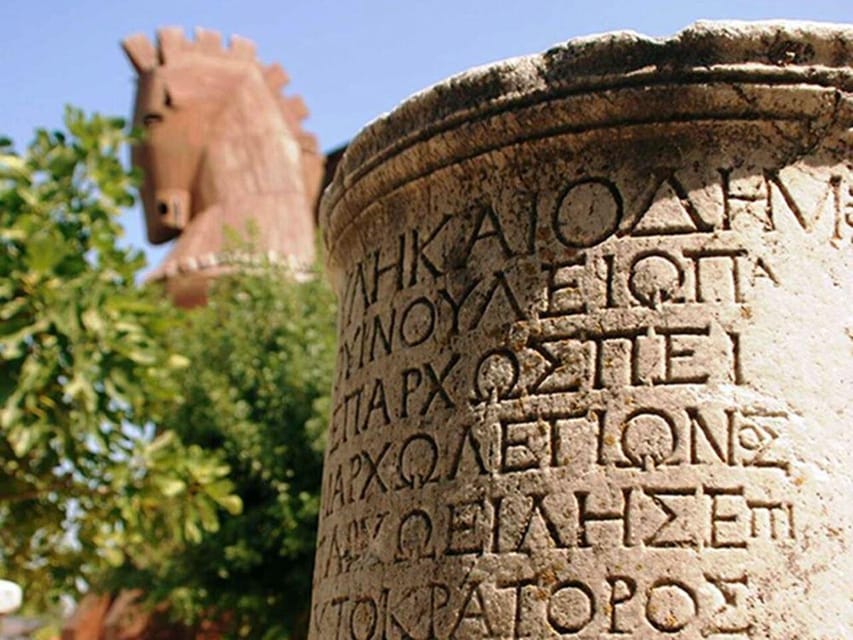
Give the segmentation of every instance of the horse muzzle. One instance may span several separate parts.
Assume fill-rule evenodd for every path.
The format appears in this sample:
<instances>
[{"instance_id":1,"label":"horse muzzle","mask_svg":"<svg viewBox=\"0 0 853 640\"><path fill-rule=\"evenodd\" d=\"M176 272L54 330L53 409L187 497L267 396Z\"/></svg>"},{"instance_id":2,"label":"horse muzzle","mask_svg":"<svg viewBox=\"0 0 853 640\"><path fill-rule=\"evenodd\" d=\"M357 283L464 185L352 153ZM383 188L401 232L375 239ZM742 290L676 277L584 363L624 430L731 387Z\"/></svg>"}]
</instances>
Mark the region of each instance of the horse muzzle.
<instances>
[{"instance_id":1,"label":"horse muzzle","mask_svg":"<svg viewBox=\"0 0 853 640\"><path fill-rule=\"evenodd\" d=\"M191 211L191 196L188 190L170 188L156 190L154 196L155 216L164 227L175 229L184 229L189 223Z\"/></svg>"}]
</instances>

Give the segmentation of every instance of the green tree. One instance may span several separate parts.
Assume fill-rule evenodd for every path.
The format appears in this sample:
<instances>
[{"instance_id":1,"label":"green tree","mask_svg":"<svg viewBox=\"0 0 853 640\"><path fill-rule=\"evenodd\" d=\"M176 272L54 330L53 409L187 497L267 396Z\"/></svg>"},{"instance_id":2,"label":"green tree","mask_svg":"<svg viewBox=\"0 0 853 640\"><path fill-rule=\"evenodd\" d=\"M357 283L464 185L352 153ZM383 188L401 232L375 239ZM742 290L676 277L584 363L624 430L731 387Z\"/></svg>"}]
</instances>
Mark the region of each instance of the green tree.
<instances>
[{"instance_id":1,"label":"green tree","mask_svg":"<svg viewBox=\"0 0 853 640\"><path fill-rule=\"evenodd\" d=\"M159 424L180 434L183 441L222 452L244 506L242 514L224 519L219 530L209 530L198 544L169 555L153 550L160 559L123 576L121 582L151 588L153 600L167 598L186 621L206 617L227 620L233 636L276 640L301 636L307 625L321 478L322 455L335 353L334 297L320 274L298 283L287 270L268 265L221 279L211 293L207 306L190 311L170 331L170 340L190 361L179 382L184 403Z\"/></svg>"},{"instance_id":2,"label":"green tree","mask_svg":"<svg viewBox=\"0 0 853 640\"><path fill-rule=\"evenodd\" d=\"M117 157L127 143L122 121L66 111L66 132L39 130L26 153L17 156L8 140L0 141L0 555L0 574L24 585L26 602L39 607L60 593L72 593L86 581L98 581L108 567L147 559L149 542L156 539L161 548L179 549L200 542L206 533L218 529L221 512L239 513L241 505L227 476L229 469L221 456L197 444L188 443L165 426L181 404L181 381L186 378L188 361L167 338L177 315L152 292L138 287L135 279L144 262L139 252L119 247L118 212L133 202L134 179Z\"/></svg>"}]
</instances>

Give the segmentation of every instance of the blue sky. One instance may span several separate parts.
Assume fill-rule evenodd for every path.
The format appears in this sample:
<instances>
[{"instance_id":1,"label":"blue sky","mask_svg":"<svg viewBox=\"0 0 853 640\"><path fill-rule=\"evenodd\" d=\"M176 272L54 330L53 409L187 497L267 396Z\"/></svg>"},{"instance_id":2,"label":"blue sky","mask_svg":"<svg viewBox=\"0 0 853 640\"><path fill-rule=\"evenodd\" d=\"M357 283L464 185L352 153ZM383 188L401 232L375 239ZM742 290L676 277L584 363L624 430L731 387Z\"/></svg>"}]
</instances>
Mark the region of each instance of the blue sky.
<instances>
[{"instance_id":1,"label":"blue sky","mask_svg":"<svg viewBox=\"0 0 853 640\"><path fill-rule=\"evenodd\" d=\"M248 37L256 43L261 61L281 63L291 76L290 91L302 95L312 113L305 127L317 134L324 149L330 149L349 139L366 123L416 91L467 68L508 57L537 52L573 37L625 28L656 36L672 34L697 19L757 19L786 18L853 23L853 0L765 0L664 2L660 1L478 0L252 0L234 1L212 0L0 0L0 133L12 137L21 148L28 141L35 126L58 126L65 103L112 115L130 116L135 77L118 44L122 37L140 31L152 37L158 26L201 26ZM130 211L124 218L130 244L146 248L139 211ZM149 253L149 261L158 261L163 249Z\"/></svg>"}]
</instances>

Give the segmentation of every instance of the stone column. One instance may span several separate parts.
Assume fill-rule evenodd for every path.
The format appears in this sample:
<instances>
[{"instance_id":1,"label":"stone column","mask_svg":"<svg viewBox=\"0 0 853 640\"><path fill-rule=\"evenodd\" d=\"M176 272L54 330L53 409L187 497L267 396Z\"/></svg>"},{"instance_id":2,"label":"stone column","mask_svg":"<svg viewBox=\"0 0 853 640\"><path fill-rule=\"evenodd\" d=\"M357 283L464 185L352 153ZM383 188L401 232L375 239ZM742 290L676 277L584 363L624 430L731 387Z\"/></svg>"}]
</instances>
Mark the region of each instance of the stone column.
<instances>
[{"instance_id":1,"label":"stone column","mask_svg":"<svg viewBox=\"0 0 853 640\"><path fill-rule=\"evenodd\" d=\"M353 141L322 204L330 273L340 297L340 354L326 461L312 615L314 640L534 638L843 638L851 634L851 532L853 276L852 69L853 29L806 23L700 23L665 41L622 32L573 41L544 53L470 71L416 95L369 126Z\"/></svg>"}]
</instances>

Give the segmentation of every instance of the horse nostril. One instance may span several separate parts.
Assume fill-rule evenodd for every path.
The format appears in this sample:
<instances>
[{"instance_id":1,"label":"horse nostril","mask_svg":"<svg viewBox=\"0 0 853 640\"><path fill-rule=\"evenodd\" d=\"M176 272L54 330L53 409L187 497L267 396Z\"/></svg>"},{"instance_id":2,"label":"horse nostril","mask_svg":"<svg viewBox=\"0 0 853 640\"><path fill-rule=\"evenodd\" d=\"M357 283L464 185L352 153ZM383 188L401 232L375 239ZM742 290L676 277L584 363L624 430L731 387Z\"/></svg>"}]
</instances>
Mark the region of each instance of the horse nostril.
<instances>
[{"instance_id":1,"label":"horse nostril","mask_svg":"<svg viewBox=\"0 0 853 640\"><path fill-rule=\"evenodd\" d=\"M169 210L168 206L165 202L161 201L157 203L157 209L158 213L162 216L167 214Z\"/></svg>"}]
</instances>

